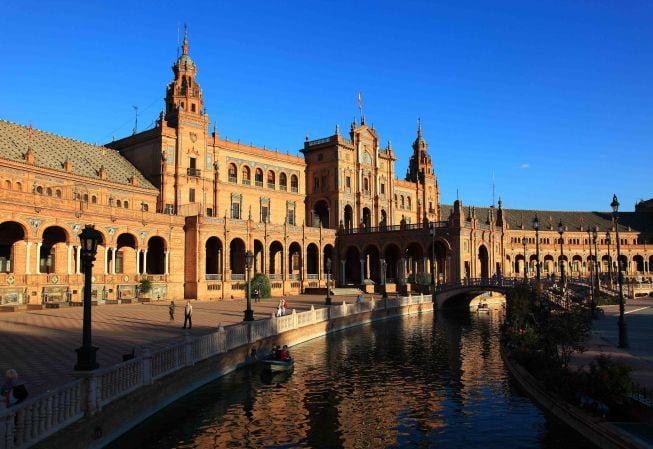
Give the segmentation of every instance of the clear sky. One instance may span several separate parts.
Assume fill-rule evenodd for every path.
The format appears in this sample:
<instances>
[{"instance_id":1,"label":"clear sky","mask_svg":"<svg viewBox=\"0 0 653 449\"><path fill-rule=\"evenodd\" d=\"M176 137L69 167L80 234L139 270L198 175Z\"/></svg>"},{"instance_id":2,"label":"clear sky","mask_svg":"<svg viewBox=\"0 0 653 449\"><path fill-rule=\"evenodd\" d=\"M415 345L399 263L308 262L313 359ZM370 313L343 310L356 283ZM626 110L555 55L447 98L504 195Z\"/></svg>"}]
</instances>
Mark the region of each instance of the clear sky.
<instances>
[{"instance_id":1,"label":"clear sky","mask_svg":"<svg viewBox=\"0 0 653 449\"><path fill-rule=\"evenodd\" d=\"M171 65L177 57L178 29L188 24L191 56L199 67L198 79L210 117L223 137L296 154L306 138L315 139L333 134L337 122L345 133L358 112L357 95L362 90L364 114L385 143L390 140L398 157L397 175L404 177L419 116L439 180L442 203L451 204L458 194L465 205L490 206L493 180L506 208L608 211L613 192L618 194L623 210L632 210L636 201L651 198L653 121L653 2L647 1L372 1L120 1L32 1L4 0L0 18L5 54L0 80L0 118L99 145L130 134L134 124L134 105L139 107L139 131L151 126L164 106L165 87L172 79Z\"/></svg>"}]
</instances>

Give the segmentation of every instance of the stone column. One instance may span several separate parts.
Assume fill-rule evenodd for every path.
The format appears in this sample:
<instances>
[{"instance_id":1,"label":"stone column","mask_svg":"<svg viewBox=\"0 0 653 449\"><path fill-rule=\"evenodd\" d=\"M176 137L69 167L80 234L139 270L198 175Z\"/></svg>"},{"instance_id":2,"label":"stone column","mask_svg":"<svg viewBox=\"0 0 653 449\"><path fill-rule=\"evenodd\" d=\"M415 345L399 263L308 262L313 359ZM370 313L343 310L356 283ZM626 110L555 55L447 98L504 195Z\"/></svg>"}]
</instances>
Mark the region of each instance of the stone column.
<instances>
[{"instance_id":1,"label":"stone column","mask_svg":"<svg viewBox=\"0 0 653 449\"><path fill-rule=\"evenodd\" d=\"M346 260L341 260L340 262L341 266L341 270L339 280L338 278L339 284L339 285L343 285L346 279Z\"/></svg>"},{"instance_id":2,"label":"stone column","mask_svg":"<svg viewBox=\"0 0 653 449\"><path fill-rule=\"evenodd\" d=\"M167 275L169 274L169 250L166 250L164 254L165 254L165 265L164 274ZM219 269L216 271L219 272ZM218 257L219 259L219 256Z\"/></svg>"},{"instance_id":3,"label":"stone column","mask_svg":"<svg viewBox=\"0 0 653 449\"><path fill-rule=\"evenodd\" d=\"M104 246L106 247L103 247L104 254L103 257L103 274L106 275L108 274L107 268L108 260L108 247Z\"/></svg>"},{"instance_id":4,"label":"stone column","mask_svg":"<svg viewBox=\"0 0 653 449\"><path fill-rule=\"evenodd\" d=\"M367 279L371 279L371 271L370 256L368 253L365 258L366 267L365 272L365 278Z\"/></svg>"},{"instance_id":5,"label":"stone column","mask_svg":"<svg viewBox=\"0 0 653 449\"><path fill-rule=\"evenodd\" d=\"M36 246L36 253L35 274L40 274L40 251L42 246L42 242L38 242Z\"/></svg>"},{"instance_id":6,"label":"stone column","mask_svg":"<svg viewBox=\"0 0 653 449\"><path fill-rule=\"evenodd\" d=\"M117 248L115 247L113 248L112 249L112 265L111 274L115 275L116 273L116 260Z\"/></svg>"},{"instance_id":7,"label":"stone column","mask_svg":"<svg viewBox=\"0 0 653 449\"><path fill-rule=\"evenodd\" d=\"M139 276L141 274L140 257L141 250L139 249L138 248L135 252L136 256L136 272Z\"/></svg>"},{"instance_id":8,"label":"stone column","mask_svg":"<svg viewBox=\"0 0 653 449\"><path fill-rule=\"evenodd\" d=\"M76 274L81 274L81 254L80 247L78 246L76 246Z\"/></svg>"},{"instance_id":9,"label":"stone column","mask_svg":"<svg viewBox=\"0 0 653 449\"><path fill-rule=\"evenodd\" d=\"M365 260L366 259L362 258L360 260L360 277L361 277L360 281L360 285L362 285L364 284L365 274Z\"/></svg>"},{"instance_id":10,"label":"stone column","mask_svg":"<svg viewBox=\"0 0 653 449\"><path fill-rule=\"evenodd\" d=\"M142 274L147 274L147 258L148 250L143 250L143 259Z\"/></svg>"},{"instance_id":11,"label":"stone column","mask_svg":"<svg viewBox=\"0 0 653 449\"><path fill-rule=\"evenodd\" d=\"M26 248L26 266L25 268L26 274L31 274L30 261L30 256L32 243L27 241L25 242Z\"/></svg>"},{"instance_id":12,"label":"stone column","mask_svg":"<svg viewBox=\"0 0 653 449\"><path fill-rule=\"evenodd\" d=\"M67 246L67 274L70 275L72 274L72 257L73 245L69 244Z\"/></svg>"}]
</instances>

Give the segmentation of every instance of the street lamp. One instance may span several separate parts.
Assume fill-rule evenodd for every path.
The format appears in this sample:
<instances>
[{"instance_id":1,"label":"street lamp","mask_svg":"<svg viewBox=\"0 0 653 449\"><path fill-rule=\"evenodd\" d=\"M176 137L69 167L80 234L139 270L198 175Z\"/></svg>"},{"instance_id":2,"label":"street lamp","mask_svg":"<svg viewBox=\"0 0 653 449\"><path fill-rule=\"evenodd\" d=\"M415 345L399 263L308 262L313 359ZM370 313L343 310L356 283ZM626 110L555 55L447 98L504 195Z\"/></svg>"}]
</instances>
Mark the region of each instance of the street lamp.
<instances>
[{"instance_id":1,"label":"street lamp","mask_svg":"<svg viewBox=\"0 0 653 449\"><path fill-rule=\"evenodd\" d=\"M244 321L254 321L254 315L253 311L251 307L251 292L250 273L250 269L253 265L254 259L253 253L248 249L245 255L245 260L247 279L247 293L246 291L247 307L244 313Z\"/></svg>"},{"instance_id":2,"label":"street lamp","mask_svg":"<svg viewBox=\"0 0 653 449\"><path fill-rule=\"evenodd\" d=\"M536 215L533 221L533 228L535 229L536 235L536 278L539 285L540 279L540 272L539 249L539 220L537 216L538 215Z\"/></svg>"},{"instance_id":3,"label":"street lamp","mask_svg":"<svg viewBox=\"0 0 653 449\"><path fill-rule=\"evenodd\" d=\"M380 259L381 269L381 279L382 283L383 293L382 299L388 299L387 294L386 277L387 263L385 259Z\"/></svg>"},{"instance_id":4,"label":"street lamp","mask_svg":"<svg viewBox=\"0 0 653 449\"><path fill-rule=\"evenodd\" d=\"M590 308L590 316L593 317L595 309L595 290L593 270L592 253L591 230L590 232L589 227L587 231L588 236L587 240L589 249L589 257L587 262L589 271L589 276L588 281L590 289L590 301L591 299Z\"/></svg>"},{"instance_id":5,"label":"street lamp","mask_svg":"<svg viewBox=\"0 0 653 449\"><path fill-rule=\"evenodd\" d=\"M432 266L431 264L433 290L432 299L435 304L436 284L436 273L435 250L435 239L436 231L433 225L430 230L432 238Z\"/></svg>"},{"instance_id":6,"label":"street lamp","mask_svg":"<svg viewBox=\"0 0 653 449\"><path fill-rule=\"evenodd\" d=\"M331 305L330 288L330 281L331 259L327 258L325 263L326 273L326 288L327 292L326 293L325 304L327 305Z\"/></svg>"},{"instance_id":7,"label":"street lamp","mask_svg":"<svg viewBox=\"0 0 653 449\"><path fill-rule=\"evenodd\" d=\"M527 239L524 235L522 238L522 242L524 250L523 249L524 253L524 281L527 282L527 276L528 264L526 258L526 251Z\"/></svg>"},{"instance_id":8,"label":"street lamp","mask_svg":"<svg viewBox=\"0 0 653 449\"><path fill-rule=\"evenodd\" d=\"M595 278L596 286L595 291L595 295L597 298L600 291L599 266L598 251L597 247L598 227L599 226L595 226L592 234L593 238L594 248L594 258Z\"/></svg>"},{"instance_id":9,"label":"street lamp","mask_svg":"<svg viewBox=\"0 0 653 449\"><path fill-rule=\"evenodd\" d=\"M612 289L613 278L612 275L612 263L610 249L611 239L611 235L609 231L607 231L606 234L607 251L608 255L608 261L609 283L609 287L611 291Z\"/></svg>"},{"instance_id":10,"label":"street lamp","mask_svg":"<svg viewBox=\"0 0 653 449\"><path fill-rule=\"evenodd\" d=\"M83 306L83 339L82 346L76 350L77 354L77 363L74 368L76 371L88 371L96 369L99 365L96 361L96 357L97 347L92 346L91 323L91 299L92 269L101 235L99 231L95 230L94 225L87 224L80 234L81 249L80 256L83 263L84 274L85 276Z\"/></svg>"},{"instance_id":11,"label":"street lamp","mask_svg":"<svg viewBox=\"0 0 653 449\"><path fill-rule=\"evenodd\" d=\"M560 219L558 226L558 231L560 235L560 245L561 257L560 261L561 281L563 293L566 285L565 266L566 264L564 258L563 242L564 242L563 236L564 232L564 227Z\"/></svg>"},{"instance_id":12,"label":"street lamp","mask_svg":"<svg viewBox=\"0 0 653 449\"><path fill-rule=\"evenodd\" d=\"M623 274L621 268L620 242L618 228L618 211L619 203L615 193L611 205L615 227L617 252L618 283L619 287L619 310L618 329L619 339L618 346L621 348L628 348L627 333L627 328L624 315L623 278Z\"/></svg>"}]
</instances>

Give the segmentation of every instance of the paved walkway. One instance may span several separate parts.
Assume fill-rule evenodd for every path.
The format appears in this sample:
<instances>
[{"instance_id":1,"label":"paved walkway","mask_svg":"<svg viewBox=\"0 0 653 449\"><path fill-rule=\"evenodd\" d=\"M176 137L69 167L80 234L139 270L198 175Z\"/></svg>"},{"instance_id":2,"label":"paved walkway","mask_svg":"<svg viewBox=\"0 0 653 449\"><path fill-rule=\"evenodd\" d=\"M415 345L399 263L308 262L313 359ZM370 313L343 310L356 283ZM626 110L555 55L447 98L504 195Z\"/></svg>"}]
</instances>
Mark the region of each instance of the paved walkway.
<instances>
[{"instance_id":1,"label":"paved walkway","mask_svg":"<svg viewBox=\"0 0 653 449\"><path fill-rule=\"evenodd\" d=\"M193 335L202 335L215 331L220 324L224 326L242 322L246 305L244 300L221 301L191 301L193 306L193 328L189 331L182 330L184 300L176 300L175 321L169 321L168 302L116 305L100 305L92 308L92 342L98 347L97 358L101 368L122 362L122 355L135 350L137 356L145 346L154 349L175 343L188 331ZM5 369L13 368L17 370L20 380L25 382L32 397L71 380L76 359L75 349L81 346L83 307L68 307L66 308L0 314L0 379L4 378ZM324 307L324 295L287 296L289 310L294 309L298 312L309 310L312 304L315 308ZM256 319L269 318L276 309L279 298L271 298L251 303ZM338 296L333 298L333 304L351 303L355 301L355 296Z\"/></svg>"},{"instance_id":2,"label":"paved walkway","mask_svg":"<svg viewBox=\"0 0 653 449\"><path fill-rule=\"evenodd\" d=\"M610 306L600 306L604 311L604 316L598 320L593 321L590 340L584 353L574 355L571 363L575 366L587 365L600 354L609 355L613 360L617 360L627 364L633 368L632 378L642 386L653 391L653 298L648 297L633 299L628 299L625 308L625 317L629 346L626 350L618 348L618 323L619 309L618 305Z\"/></svg>"}]
</instances>

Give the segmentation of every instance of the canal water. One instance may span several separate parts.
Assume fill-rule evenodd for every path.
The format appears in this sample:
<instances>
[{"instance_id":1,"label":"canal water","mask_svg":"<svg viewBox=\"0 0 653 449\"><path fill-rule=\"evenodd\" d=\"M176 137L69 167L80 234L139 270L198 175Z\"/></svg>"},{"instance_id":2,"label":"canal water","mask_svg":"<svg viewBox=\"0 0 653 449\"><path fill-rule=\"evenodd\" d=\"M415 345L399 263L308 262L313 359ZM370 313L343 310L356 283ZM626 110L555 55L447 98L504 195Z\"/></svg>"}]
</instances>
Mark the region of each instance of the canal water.
<instances>
[{"instance_id":1,"label":"canal water","mask_svg":"<svg viewBox=\"0 0 653 449\"><path fill-rule=\"evenodd\" d=\"M563 426L549 420L511 381L499 353L499 314L444 312L399 318L356 327L307 342L290 349L296 362L294 372L289 375L266 376L256 367L241 370L205 386L165 409L113 443L111 448L353 448L532 448L589 447Z\"/></svg>"}]
</instances>

